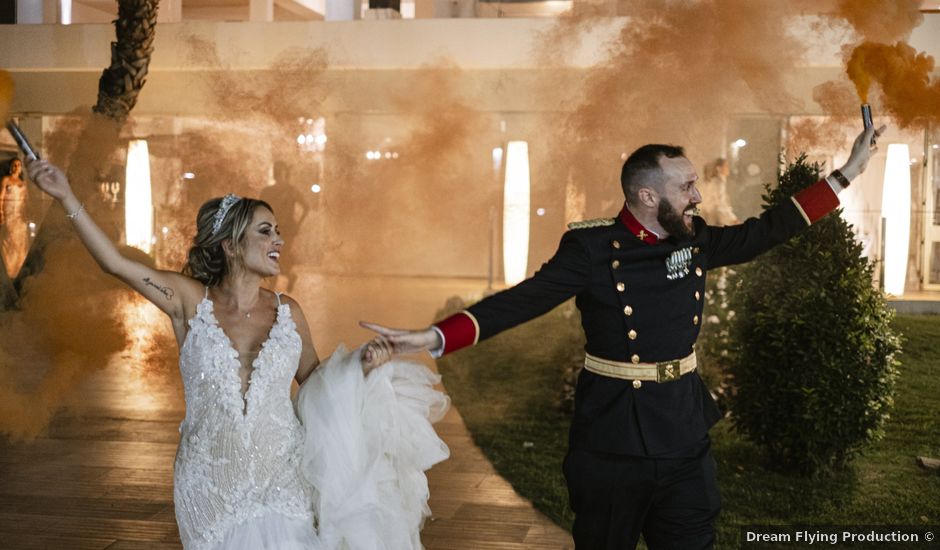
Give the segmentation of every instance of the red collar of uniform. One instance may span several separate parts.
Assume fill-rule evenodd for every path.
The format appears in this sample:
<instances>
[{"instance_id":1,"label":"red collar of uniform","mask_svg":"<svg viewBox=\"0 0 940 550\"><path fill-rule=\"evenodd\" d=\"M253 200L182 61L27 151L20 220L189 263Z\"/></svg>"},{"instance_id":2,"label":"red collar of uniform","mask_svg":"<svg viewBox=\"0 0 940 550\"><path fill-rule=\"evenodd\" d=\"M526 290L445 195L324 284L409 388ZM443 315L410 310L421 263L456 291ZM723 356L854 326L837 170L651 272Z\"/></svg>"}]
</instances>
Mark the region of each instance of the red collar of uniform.
<instances>
[{"instance_id":1,"label":"red collar of uniform","mask_svg":"<svg viewBox=\"0 0 940 550\"><path fill-rule=\"evenodd\" d=\"M656 244L660 241L656 234L643 226L628 209L625 203L618 217L621 223L638 239L647 244Z\"/></svg>"}]
</instances>

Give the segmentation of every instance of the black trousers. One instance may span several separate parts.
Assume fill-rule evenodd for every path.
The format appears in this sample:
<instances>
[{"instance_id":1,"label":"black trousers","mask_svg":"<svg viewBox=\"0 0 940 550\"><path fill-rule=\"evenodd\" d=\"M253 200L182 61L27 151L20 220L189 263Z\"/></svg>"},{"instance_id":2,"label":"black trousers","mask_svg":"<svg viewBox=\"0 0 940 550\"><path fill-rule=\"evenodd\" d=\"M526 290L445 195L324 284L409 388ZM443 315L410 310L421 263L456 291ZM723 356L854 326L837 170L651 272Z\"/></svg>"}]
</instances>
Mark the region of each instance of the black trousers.
<instances>
[{"instance_id":1,"label":"black trousers","mask_svg":"<svg viewBox=\"0 0 940 550\"><path fill-rule=\"evenodd\" d=\"M571 448L565 459L563 468L575 517L573 536L577 550L623 550L635 548L642 533L649 550L696 550L714 548L714 526L719 510L719 496L716 479L716 465L707 441L689 458L651 458L614 455Z\"/></svg>"}]
</instances>

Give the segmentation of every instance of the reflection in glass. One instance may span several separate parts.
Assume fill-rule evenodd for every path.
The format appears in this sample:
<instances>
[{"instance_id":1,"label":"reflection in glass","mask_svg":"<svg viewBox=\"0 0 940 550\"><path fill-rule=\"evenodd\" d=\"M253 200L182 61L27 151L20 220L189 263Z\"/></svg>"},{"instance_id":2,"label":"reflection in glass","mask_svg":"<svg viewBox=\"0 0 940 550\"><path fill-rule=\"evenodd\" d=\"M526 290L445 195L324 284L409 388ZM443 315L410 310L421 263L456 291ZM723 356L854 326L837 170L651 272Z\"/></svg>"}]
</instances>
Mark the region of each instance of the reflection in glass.
<instances>
[{"instance_id":1,"label":"reflection in glass","mask_svg":"<svg viewBox=\"0 0 940 550\"><path fill-rule=\"evenodd\" d=\"M933 214L932 218L934 226L940 226L940 148L937 144L933 144L932 164L930 192L933 196Z\"/></svg>"},{"instance_id":2,"label":"reflection in glass","mask_svg":"<svg viewBox=\"0 0 940 550\"><path fill-rule=\"evenodd\" d=\"M929 280L929 284L940 284L940 242L933 242L931 256L929 264L930 265Z\"/></svg>"},{"instance_id":3,"label":"reflection in glass","mask_svg":"<svg viewBox=\"0 0 940 550\"><path fill-rule=\"evenodd\" d=\"M28 252L30 231L26 213L28 201L26 182L22 179L23 168L20 159L14 158L6 166L0 187L0 248L8 276L14 278L22 265Z\"/></svg>"}]
</instances>

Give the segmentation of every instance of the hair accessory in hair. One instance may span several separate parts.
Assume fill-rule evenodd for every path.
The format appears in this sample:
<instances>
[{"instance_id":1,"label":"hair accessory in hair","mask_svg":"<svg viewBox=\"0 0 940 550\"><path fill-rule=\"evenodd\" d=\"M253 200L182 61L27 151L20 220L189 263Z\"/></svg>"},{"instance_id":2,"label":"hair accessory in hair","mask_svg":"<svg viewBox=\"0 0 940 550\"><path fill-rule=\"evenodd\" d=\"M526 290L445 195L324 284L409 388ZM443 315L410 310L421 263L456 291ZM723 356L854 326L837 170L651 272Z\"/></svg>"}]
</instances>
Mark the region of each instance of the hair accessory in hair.
<instances>
[{"instance_id":1,"label":"hair accessory in hair","mask_svg":"<svg viewBox=\"0 0 940 550\"><path fill-rule=\"evenodd\" d=\"M232 193L229 193L223 197L219 208L215 214L212 229L212 236L216 235L220 230L225 217L229 209L242 198Z\"/></svg>"}]
</instances>

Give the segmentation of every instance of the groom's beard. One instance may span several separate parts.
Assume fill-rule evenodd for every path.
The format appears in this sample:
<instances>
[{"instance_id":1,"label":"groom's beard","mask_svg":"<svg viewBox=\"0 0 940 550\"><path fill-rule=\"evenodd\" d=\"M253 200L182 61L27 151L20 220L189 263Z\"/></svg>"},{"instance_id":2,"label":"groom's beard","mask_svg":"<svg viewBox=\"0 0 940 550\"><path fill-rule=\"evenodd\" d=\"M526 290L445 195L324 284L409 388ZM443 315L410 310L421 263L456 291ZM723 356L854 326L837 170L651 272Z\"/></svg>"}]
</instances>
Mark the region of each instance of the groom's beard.
<instances>
[{"instance_id":1,"label":"groom's beard","mask_svg":"<svg viewBox=\"0 0 940 550\"><path fill-rule=\"evenodd\" d=\"M691 227L687 227L683 219L683 214L675 209L666 200L661 200L658 208L657 221L669 235L680 241L692 239L695 235L694 225ZM694 205L691 202L684 211L694 209Z\"/></svg>"}]
</instances>

